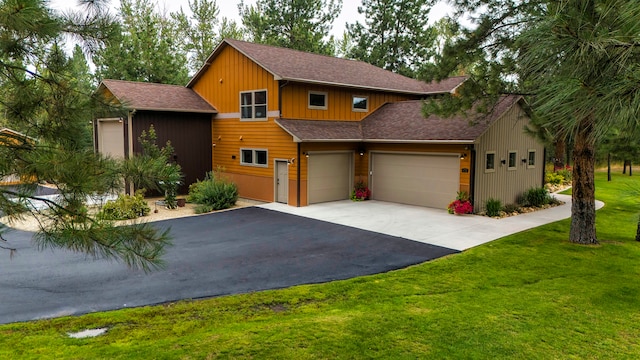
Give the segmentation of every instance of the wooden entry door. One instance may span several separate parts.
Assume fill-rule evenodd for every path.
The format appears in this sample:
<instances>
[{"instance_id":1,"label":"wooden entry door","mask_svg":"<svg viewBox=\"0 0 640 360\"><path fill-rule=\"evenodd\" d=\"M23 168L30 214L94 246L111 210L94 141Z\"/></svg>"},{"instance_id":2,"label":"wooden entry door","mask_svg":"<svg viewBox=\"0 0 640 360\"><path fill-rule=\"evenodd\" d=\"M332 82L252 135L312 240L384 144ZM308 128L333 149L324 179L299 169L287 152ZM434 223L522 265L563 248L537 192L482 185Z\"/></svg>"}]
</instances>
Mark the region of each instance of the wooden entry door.
<instances>
[{"instance_id":1,"label":"wooden entry door","mask_svg":"<svg viewBox=\"0 0 640 360\"><path fill-rule=\"evenodd\" d=\"M275 197L277 202L287 204L288 202L288 163L285 161L276 161L276 195Z\"/></svg>"}]
</instances>

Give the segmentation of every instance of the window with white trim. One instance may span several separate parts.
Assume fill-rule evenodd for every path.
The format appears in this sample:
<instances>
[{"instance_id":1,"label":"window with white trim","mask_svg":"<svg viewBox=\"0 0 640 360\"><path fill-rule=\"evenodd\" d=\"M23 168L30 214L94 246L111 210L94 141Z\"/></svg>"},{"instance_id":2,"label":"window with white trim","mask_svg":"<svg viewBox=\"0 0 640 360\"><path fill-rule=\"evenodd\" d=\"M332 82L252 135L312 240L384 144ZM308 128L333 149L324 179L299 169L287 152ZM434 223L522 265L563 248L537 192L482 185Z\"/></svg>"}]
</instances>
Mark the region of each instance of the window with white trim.
<instances>
[{"instance_id":1,"label":"window with white trim","mask_svg":"<svg viewBox=\"0 0 640 360\"><path fill-rule=\"evenodd\" d=\"M529 150L528 153L528 158L527 167L530 168L535 168L536 162L536 151L534 150Z\"/></svg>"},{"instance_id":2,"label":"window with white trim","mask_svg":"<svg viewBox=\"0 0 640 360\"><path fill-rule=\"evenodd\" d=\"M517 166L517 152L515 151L510 151L508 157L508 170L516 170Z\"/></svg>"},{"instance_id":3,"label":"window with white trim","mask_svg":"<svg viewBox=\"0 0 640 360\"><path fill-rule=\"evenodd\" d=\"M257 91L240 92L240 106L241 120L249 121L250 120L267 120L267 90L261 90Z\"/></svg>"},{"instance_id":4,"label":"window with white trim","mask_svg":"<svg viewBox=\"0 0 640 360\"><path fill-rule=\"evenodd\" d=\"M308 109L326 110L327 108L328 96L326 92L313 91L308 91Z\"/></svg>"},{"instance_id":5,"label":"window with white trim","mask_svg":"<svg viewBox=\"0 0 640 360\"><path fill-rule=\"evenodd\" d=\"M352 111L357 112L364 112L368 111L368 97L366 96L353 95L352 98Z\"/></svg>"},{"instance_id":6,"label":"window with white trim","mask_svg":"<svg viewBox=\"0 0 640 360\"><path fill-rule=\"evenodd\" d=\"M244 165L254 166L267 167L268 165L268 151L263 149L248 149L244 148L240 150L241 154L241 164Z\"/></svg>"},{"instance_id":7,"label":"window with white trim","mask_svg":"<svg viewBox=\"0 0 640 360\"><path fill-rule=\"evenodd\" d=\"M485 156L485 172L494 172L495 170L495 152L487 152Z\"/></svg>"}]
</instances>

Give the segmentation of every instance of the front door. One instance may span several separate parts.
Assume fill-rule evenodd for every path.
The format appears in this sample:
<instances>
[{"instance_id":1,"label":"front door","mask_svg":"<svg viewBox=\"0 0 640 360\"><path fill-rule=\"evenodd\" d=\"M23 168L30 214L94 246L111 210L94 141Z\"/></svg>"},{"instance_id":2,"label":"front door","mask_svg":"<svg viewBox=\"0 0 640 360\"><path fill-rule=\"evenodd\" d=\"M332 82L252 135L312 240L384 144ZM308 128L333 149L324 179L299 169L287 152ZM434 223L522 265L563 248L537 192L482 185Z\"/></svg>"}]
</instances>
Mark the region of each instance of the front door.
<instances>
[{"instance_id":1,"label":"front door","mask_svg":"<svg viewBox=\"0 0 640 360\"><path fill-rule=\"evenodd\" d=\"M288 163L285 161L276 161L276 202L288 204Z\"/></svg>"}]
</instances>

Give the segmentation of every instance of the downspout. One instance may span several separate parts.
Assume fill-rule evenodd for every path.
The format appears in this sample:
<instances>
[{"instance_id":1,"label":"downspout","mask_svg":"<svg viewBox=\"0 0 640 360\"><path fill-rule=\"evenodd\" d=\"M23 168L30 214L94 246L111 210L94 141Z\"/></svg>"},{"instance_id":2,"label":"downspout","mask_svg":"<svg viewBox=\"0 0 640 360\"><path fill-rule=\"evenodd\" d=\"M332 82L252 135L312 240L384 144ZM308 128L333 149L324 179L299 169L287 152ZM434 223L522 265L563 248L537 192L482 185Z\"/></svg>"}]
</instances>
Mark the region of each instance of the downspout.
<instances>
[{"instance_id":1,"label":"downspout","mask_svg":"<svg viewBox=\"0 0 640 360\"><path fill-rule=\"evenodd\" d=\"M301 142L297 143L297 157L298 161L297 172L297 186L296 190L297 194L297 202L296 206L299 207L301 206L300 202L301 188L300 182L301 182L301 143L299 143Z\"/></svg>"}]
</instances>

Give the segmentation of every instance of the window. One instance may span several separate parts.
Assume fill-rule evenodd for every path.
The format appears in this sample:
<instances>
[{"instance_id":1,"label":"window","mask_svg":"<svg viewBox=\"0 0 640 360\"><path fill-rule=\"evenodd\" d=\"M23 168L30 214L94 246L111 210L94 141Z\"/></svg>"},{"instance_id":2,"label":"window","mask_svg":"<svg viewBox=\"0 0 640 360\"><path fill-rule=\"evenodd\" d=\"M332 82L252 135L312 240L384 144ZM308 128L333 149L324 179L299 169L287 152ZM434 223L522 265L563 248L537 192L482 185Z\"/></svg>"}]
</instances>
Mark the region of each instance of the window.
<instances>
[{"instance_id":1,"label":"window","mask_svg":"<svg viewBox=\"0 0 640 360\"><path fill-rule=\"evenodd\" d=\"M536 151L534 150L529 150L528 155L528 160L527 167L529 168L533 168L535 167L536 157Z\"/></svg>"},{"instance_id":2,"label":"window","mask_svg":"<svg viewBox=\"0 0 640 360\"><path fill-rule=\"evenodd\" d=\"M268 166L268 154L267 150L253 149L241 149L241 164L246 165L266 167Z\"/></svg>"},{"instance_id":3,"label":"window","mask_svg":"<svg viewBox=\"0 0 640 360\"><path fill-rule=\"evenodd\" d=\"M368 111L368 97L364 96L360 96L354 95L352 98L352 111L360 112L364 112Z\"/></svg>"},{"instance_id":4,"label":"window","mask_svg":"<svg viewBox=\"0 0 640 360\"><path fill-rule=\"evenodd\" d=\"M308 107L309 109L313 109L326 110L327 108L327 93L325 92L309 91L308 96Z\"/></svg>"},{"instance_id":5,"label":"window","mask_svg":"<svg viewBox=\"0 0 640 360\"><path fill-rule=\"evenodd\" d=\"M487 152L486 155L485 168L485 172L491 172L495 171L495 152Z\"/></svg>"},{"instance_id":6,"label":"window","mask_svg":"<svg viewBox=\"0 0 640 360\"><path fill-rule=\"evenodd\" d=\"M513 151L511 151L509 152L508 161L508 170L515 170L517 165L517 152Z\"/></svg>"},{"instance_id":7,"label":"window","mask_svg":"<svg viewBox=\"0 0 640 360\"><path fill-rule=\"evenodd\" d=\"M260 91L242 92L240 94L240 100L241 120L263 120L267 118L267 93L265 89Z\"/></svg>"}]
</instances>

